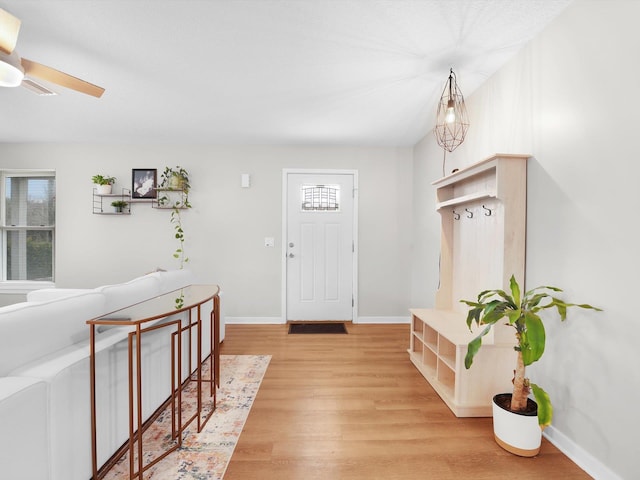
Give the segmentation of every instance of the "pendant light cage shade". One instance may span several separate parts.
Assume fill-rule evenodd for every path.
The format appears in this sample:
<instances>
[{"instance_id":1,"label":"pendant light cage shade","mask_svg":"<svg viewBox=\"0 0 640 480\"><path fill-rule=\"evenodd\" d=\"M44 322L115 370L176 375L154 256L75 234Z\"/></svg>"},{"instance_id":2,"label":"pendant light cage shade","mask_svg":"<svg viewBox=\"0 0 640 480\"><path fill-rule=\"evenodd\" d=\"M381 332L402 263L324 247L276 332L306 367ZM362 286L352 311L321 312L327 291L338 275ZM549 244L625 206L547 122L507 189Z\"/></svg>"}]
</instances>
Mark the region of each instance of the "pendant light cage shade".
<instances>
[{"instance_id":1,"label":"pendant light cage shade","mask_svg":"<svg viewBox=\"0 0 640 480\"><path fill-rule=\"evenodd\" d=\"M463 95L457 85L456 76L451 68L450 74L444 89L438 105L436 123L434 130L438 145L450 152L456 148L464 141L469 125L468 116Z\"/></svg>"}]
</instances>

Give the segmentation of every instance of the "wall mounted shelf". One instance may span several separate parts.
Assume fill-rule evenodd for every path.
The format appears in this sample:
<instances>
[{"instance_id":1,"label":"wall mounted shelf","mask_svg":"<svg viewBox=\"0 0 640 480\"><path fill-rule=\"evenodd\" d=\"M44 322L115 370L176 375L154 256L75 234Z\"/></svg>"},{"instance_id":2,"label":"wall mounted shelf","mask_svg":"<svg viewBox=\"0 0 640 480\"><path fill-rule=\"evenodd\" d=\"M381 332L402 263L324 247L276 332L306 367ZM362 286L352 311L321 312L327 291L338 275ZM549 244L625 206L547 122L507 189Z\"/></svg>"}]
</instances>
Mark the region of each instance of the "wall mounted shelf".
<instances>
[{"instance_id":1,"label":"wall mounted shelf","mask_svg":"<svg viewBox=\"0 0 640 480\"><path fill-rule=\"evenodd\" d=\"M476 194L471 194L460 197L453 198L449 200L436 203L436 209L439 210L446 207L460 205L472 202L476 200L480 200L492 198L495 198L496 196L494 192L483 192Z\"/></svg>"},{"instance_id":2,"label":"wall mounted shelf","mask_svg":"<svg viewBox=\"0 0 640 480\"><path fill-rule=\"evenodd\" d=\"M158 209L171 209L175 208L176 203L179 209L186 209L187 194L186 190L170 188L156 188L157 198L152 200L152 207Z\"/></svg>"},{"instance_id":3,"label":"wall mounted shelf","mask_svg":"<svg viewBox=\"0 0 640 480\"><path fill-rule=\"evenodd\" d=\"M131 212L131 190L124 188L122 188L120 193L101 194L97 193L97 189L93 188L93 214L104 215L129 215ZM122 211L116 211L116 208L110 205L115 201L123 201L127 203L127 207L123 207Z\"/></svg>"}]
</instances>

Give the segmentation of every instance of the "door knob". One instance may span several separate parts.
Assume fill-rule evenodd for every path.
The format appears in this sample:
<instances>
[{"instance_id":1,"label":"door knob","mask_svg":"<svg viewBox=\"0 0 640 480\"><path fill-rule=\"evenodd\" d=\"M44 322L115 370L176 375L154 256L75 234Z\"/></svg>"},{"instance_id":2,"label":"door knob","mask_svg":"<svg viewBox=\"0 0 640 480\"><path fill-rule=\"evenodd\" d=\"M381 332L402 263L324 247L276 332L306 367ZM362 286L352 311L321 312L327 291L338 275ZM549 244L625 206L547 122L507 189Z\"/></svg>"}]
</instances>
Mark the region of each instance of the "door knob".
<instances>
[{"instance_id":1,"label":"door knob","mask_svg":"<svg viewBox=\"0 0 640 480\"><path fill-rule=\"evenodd\" d=\"M289 247L294 247L294 243L292 242L290 242L289 245Z\"/></svg>"},{"instance_id":2,"label":"door knob","mask_svg":"<svg viewBox=\"0 0 640 480\"><path fill-rule=\"evenodd\" d=\"M293 253L289 253L289 258L294 258L295 255Z\"/></svg>"}]
</instances>

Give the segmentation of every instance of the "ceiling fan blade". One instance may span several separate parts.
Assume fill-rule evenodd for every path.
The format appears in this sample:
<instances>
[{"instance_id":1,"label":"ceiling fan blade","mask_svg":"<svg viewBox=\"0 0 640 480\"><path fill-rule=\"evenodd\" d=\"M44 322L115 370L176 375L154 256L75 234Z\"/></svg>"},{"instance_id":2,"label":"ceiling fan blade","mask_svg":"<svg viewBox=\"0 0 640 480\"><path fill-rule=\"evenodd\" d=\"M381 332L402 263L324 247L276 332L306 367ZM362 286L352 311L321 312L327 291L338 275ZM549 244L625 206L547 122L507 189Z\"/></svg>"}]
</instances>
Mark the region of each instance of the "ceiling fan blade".
<instances>
[{"instance_id":1,"label":"ceiling fan blade","mask_svg":"<svg viewBox=\"0 0 640 480\"><path fill-rule=\"evenodd\" d=\"M0 9L0 50L8 54L11 54L15 48L21 23L21 21L3 9Z\"/></svg>"},{"instance_id":2,"label":"ceiling fan blade","mask_svg":"<svg viewBox=\"0 0 640 480\"><path fill-rule=\"evenodd\" d=\"M54 83L61 86L75 90L79 92L99 98L104 93L105 89L52 68L30 60L22 58L21 63L26 76L31 76Z\"/></svg>"}]
</instances>

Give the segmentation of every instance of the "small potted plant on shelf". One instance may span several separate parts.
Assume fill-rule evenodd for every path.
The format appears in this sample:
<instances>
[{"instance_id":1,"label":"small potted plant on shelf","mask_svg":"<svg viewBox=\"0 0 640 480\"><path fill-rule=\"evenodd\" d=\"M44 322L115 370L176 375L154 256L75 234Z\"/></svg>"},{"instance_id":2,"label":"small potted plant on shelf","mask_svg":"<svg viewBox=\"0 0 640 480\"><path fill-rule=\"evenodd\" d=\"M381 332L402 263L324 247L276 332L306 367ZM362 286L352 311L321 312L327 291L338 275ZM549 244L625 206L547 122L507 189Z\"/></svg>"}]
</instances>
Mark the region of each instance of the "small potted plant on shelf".
<instances>
[{"instance_id":1,"label":"small potted plant on shelf","mask_svg":"<svg viewBox=\"0 0 640 480\"><path fill-rule=\"evenodd\" d=\"M112 186L115 182L116 178L114 177L97 174L92 177L92 182L97 185L96 189L98 194L105 195L110 194L112 190Z\"/></svg>"},{"instance_id":2,"label":"small potted plant on shelf","mask_svg":"<svg viewBox=\"0 0 640 480\"><path fill-rule=\"evenodd\" d=\"M161 187L172 190L180 190L188 193L190 188L189 177L187 170L180 166L176 166L175 168L166 167L161 175Z\"/></svg>"},{"instance_id":3,"label":"small potted plant on shelf","mask_svg":"<svg viewBox=\"0 0 640 480\"><path fill-rule=\"evenodd\" d=\"M562 322L566 319L566 314L569 306L602 311L598 308L587 304L577 304L569 303L553 295L563 291L557 287L540 286L521 294L520 288L513 274L510 279L510 293L500 290L486 290L479 293L476 301L460 300L471 307L465 321L470 329L474 323L483 328L479 334L469 342L465 359L465 367L469 369L482 344L482 338L503 319L507 321L506 325L514 328L516 342L514 349L517 353L512 392L496 394L493 399L493 412L494 434L497 443L511 453L523 456L536 456L540 449L542 429L551 424L553 412L549 395L539 386L528 379L525 375L526 367L539 360L544 352L546 336L542 319L538 314L541 310L555 308ZM532 391L535 401L528 397Z\"/></svg>"},{"instance_id":4,"label":"small potted plant on shelf","mask_svg":"<svg viewBox=\"0 0 640 480\"><path fill-rule=\"evenodd\" d=\"M126 201L121 200L117 200L110 203L115 208L115 212L118 213L122 213L124 208L126 208L128 204Z\"/></svg>"}]
</instances>

